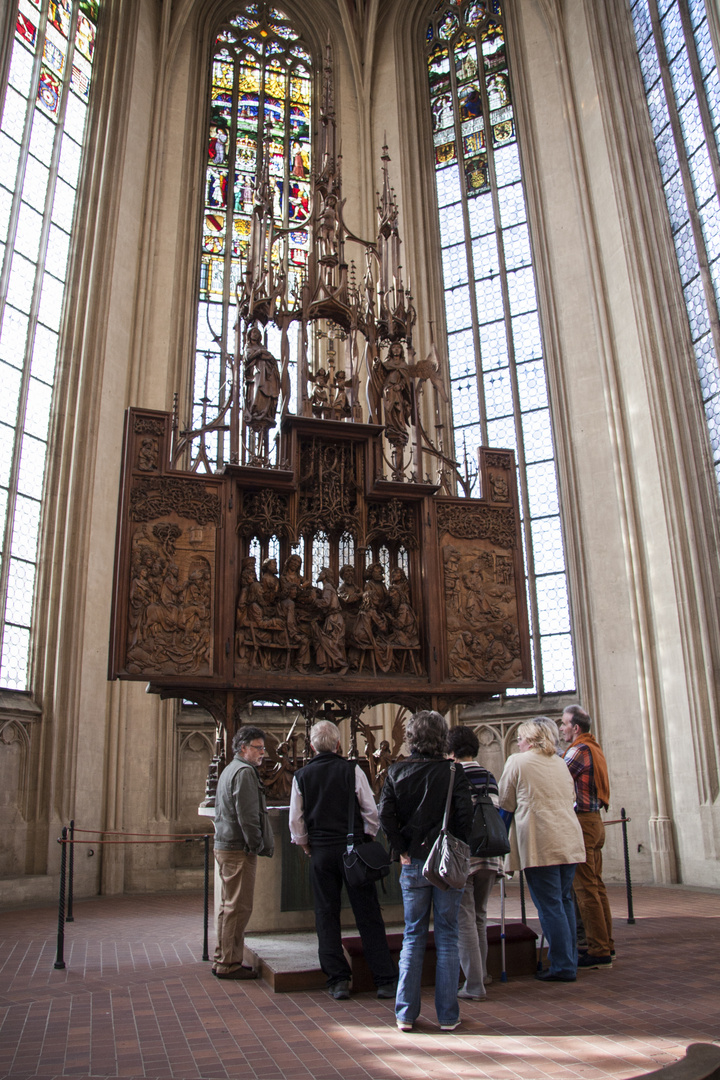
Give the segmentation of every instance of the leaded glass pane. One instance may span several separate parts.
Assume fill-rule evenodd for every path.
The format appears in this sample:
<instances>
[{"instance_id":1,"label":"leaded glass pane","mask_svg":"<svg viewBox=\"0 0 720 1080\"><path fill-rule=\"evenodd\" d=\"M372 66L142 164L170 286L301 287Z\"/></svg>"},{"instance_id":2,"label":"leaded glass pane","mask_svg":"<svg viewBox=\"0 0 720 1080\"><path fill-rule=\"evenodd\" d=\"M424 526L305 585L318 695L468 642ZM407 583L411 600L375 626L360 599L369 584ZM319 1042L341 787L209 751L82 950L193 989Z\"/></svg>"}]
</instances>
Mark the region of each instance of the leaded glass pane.
<instances>
[{"instance_id":1,"label":"leaded glass pane","mask_svg":"<svg viewBox=\"0 0 720 1080\"><path fill-rule=\"evenodd\" d=\"M0 132L0 183L9 189L13 188L15 184L17 172L17 166L20 150L20 146L3 132Z\"/></svg>"},{"instance_id":2,"label":"leaded glass pane","mask_svg":"<svg viewBox=\"0 0 720 1080\"><path fill-rule=\"evenodd\" d=\"M11 559L8 579L6 617L10 623L29 627L30 623L34 580L34 564L16 559Z\"/></svg>"},{"instance_id":3,"label":"leaded glass pane","mask_svg":"<svg viewBox=\"0 0 720 1080\"><path fill-rule=\"evenodd\" d=\"M495 322L485 324L479 327L480 345L483 371L485 371L507 366L508 362L508 351L506 325L503 319Z\"/></svg>"},{"instance_id":4,"label":"leaded glass pane","mask_svg":"<svg viewBox=\"0 0 720 1080\"><path fill-rule=\"evenodd\" d=\"M531 508L527 542L536 538L541 547L535 561L537 573L553 575L544 579L544 621L532 630L549 673L535 672L539 690L573 690L574 678L552 438L535 283L502 21L502 2L493 0L491 18L485 5L442 0L431 15L426 38L430 106L433 123L440 236L443 252L443 268L455 453L461 463L481 444L519 449L530 464L518 479ZM470 240L471 266L475 292L475 306L465 283L461 253ZM550 596L561 605L558 616L549 613Z\"/></svg>"},{"instance_id":5,"label":"leaded glass pane","mask_svg":"<svg viewBox=\"0 0 720 1080\"><path fill-rule=\"evenodd\" d=\"M0 666L0 683L10 689L25 690L27 682L30 635L28 630L6 623L4 630L2 648L2 658Z\"/></svg>"},{"instance_id":6,"label":"leaded glass pane","mask_svg":"<svg viewBox=\"0 0 720 1080\"><path fill-rule=\"evenodd\" d=\"M558 517L534 519L532 525L533 555L535 563L535 573L539 575L564 572L564 562L563 543L560 522Z\"/></svg>"},{"instance_id":7,"label":"leaded glass pane","mask_svg":"<svg viewBox=\"0 0 720 1080\"><path fill-rule=\"evenodd\" d=\"M43 216L25 203L21 202L17 226L16 241L28 258L36 263L38 255L40 238L43 222Z\"/></svg>"},{"instance_id":8,"label":"leaded glass pane","mask_svg":"<svg viewBox=\"0 0 720 1080\"><path fill-rule=\"evenodd\" d=\"M243 4L217 37L209 77L210 116L207 132L194 389L193 423L217 416L225 388L229 385L220 357L223 350L229 355L234 347L236 288L241 281L249 250L256 170L267 159L277 229L290 230L285 239L273 245L273 259L278 272L286 275L291 291L301 292L311 241L305 222L310 210L311 186L312 82L309 69L311 56L282 12L263 3ZM291 365L296 362L296 345L291 334ZM211 465L221 466L224 450Z\"/></svg>"},{"instance_id":9,"label":"leaded glass pane","mask_svg":"<svg viewBox=\"0 0 720 1080\"><path fill-rule=\"evenodd\" d=\"M27 690L31 619L34 597L37 552L55 364L73 221L95 41L96 6L83 0L67 0L49 5L49 14L24 0L20 0L11 54L0 140L0 239L6 243L2 261L9 288L0 309L0 483L7 486L0 492L0 534L6 547L0 567L0 633L2 637L2 686ZM60 152L53 170L53 152L58 139ZM42 64L36 64L38 43L42 43ZM29 316L37 312L37 321L31 326ZM21 158L21 145L29 152Z\"/></svg>"}]
</instances>

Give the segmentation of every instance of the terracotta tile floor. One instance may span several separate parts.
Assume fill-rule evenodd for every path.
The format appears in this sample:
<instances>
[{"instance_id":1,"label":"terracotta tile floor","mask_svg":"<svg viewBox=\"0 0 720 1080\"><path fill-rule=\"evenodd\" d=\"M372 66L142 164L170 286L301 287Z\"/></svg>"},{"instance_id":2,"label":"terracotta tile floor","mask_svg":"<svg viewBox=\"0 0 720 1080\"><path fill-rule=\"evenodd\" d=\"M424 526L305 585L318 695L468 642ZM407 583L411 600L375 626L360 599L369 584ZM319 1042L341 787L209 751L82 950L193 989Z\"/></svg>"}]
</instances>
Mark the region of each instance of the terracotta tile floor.
<instances>
[{"instance_id":1,"label":"terracotta tile floor","mask_svg":"<svg viewBox=\"0 0 720 1080\"><path fill-rule=\"evenodd\" d=\"M75 903L75 921L66 928L65 970L54 970L56 913L47 907L0 913L0 1076L15 1080L112 1077L175 1080L228 1077L254 1080L408 1080L555 1078L631 1077L681 1058L688 1043L720 1041L720 894L677 888L636 888L634 926L625 923L624 889L611 888L619 958L610 971L582 971L576 984L540 984L530 977L492 983L486 1003L461 1003L462 1027L454 1034L441 1034L435 1022L431 994L424 992L421 1020L411 1035L396 1031L392 1005L366 993L338 1003L321 992L275 995L264 983L222 983L211 977L209 964L202 962L202 899L196 894L102 898ZM519 918L517 889L511 889L508 916ZM497 889L491 903L491 916L499 917Z\"/></svg>"}]
</instances>

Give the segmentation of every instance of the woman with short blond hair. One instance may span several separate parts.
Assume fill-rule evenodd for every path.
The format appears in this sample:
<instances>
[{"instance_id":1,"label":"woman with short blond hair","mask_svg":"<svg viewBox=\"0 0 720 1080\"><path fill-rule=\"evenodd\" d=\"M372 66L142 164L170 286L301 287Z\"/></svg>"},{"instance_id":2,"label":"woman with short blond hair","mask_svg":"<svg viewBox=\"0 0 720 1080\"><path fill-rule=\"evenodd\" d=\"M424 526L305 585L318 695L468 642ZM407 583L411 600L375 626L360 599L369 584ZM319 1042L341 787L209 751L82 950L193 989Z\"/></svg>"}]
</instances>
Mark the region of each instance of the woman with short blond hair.
<instances>
[{"instance_id":1,"label":"woman with short blond hair","mask_svg":"<svg viewBox=\"0 0 720 1080\"><path fill-rule=\"evenodd\" d=\"M576 864L585 861L585 847L582 832L574 810L575 791L572 777L563 759L557 755L556 723L546 717L537 717L520 725L517 734L519 752L508 757L499 784L499 799L501 808L514 814L510 835L509 870L523 870L548 943L550 968L535 975L540 980L569 982L576 979L577 959L575 911L572 887Z\"/></svg>"}]
</instances>

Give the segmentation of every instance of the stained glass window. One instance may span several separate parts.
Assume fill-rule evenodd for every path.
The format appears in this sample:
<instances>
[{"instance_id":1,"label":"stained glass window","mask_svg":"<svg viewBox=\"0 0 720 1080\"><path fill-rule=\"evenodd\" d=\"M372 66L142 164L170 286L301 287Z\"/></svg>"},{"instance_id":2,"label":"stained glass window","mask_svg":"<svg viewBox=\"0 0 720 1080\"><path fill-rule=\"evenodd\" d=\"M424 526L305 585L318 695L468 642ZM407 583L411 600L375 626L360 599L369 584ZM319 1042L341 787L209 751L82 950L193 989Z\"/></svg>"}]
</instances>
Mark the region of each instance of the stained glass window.
<instances>
[{"instance_id":1,"label":"stained glass window","mask_svg":"<svg viewBox=\"0 0 720 1080\"><path fill-rule=\"evenodd\" d=\"M538 307L500 0L478 0L464 3L441 2L431 15L425 37L444 285L455 446L457 461L473 460L478 444L511 448L517 453L536 694L573 691L575 681L567 586L552 435Z\"/></svg>"},{"instance_id":2,"label":"stained glass window","mask_svg":"<svg viewBox=\"0 0 720 1080\"><path fill-rule=\"evenodd\" d=\"M311 244L306 222L310 207L311 150L311 56L282 11L265 3L245 3L217 35L210 77L210 108L206 155L202 243L194 386L193 420L195 424L216 418L230 375L228 360L235 347L236 290L247 265L256 167L267 163L270 184L274 199L276 237L273 247L273 261L278 272L286 276L291 290L299 294ZM227 449L220 437L211 465L217 469L227 458ZM278 356L280 333L272 324L268 329L268 347ZM291 362L294 356L296 342L291 336Z\"/></svg>"},{"instance_id":3,"label":"stained glass window","mask_svg":"<svg viewBox=\"0 0 720 1080\"><path fill-rule=\"evenodd\" d=\"M631 5L638 52L692 338L717 481L720 485L720 317L718 306L720 295L720 164L719 160L720 82L704 0L666 0L658 5L657 0L636 0Z\"/></svg>"},{"instance_id":4,"label":"stained glass window","mask_svg":"<svg viewBox=\"0 0 720 1080\"><path fill-rule=\"evenodd\" d=\"M0 523L2 534L0 581L0 684L20 691L28 688L31 622L35 584L41 507L56 358L80 165L92 75L99 0L19 0L0 125L0 382Z\"/></svg>"}]
</instances>

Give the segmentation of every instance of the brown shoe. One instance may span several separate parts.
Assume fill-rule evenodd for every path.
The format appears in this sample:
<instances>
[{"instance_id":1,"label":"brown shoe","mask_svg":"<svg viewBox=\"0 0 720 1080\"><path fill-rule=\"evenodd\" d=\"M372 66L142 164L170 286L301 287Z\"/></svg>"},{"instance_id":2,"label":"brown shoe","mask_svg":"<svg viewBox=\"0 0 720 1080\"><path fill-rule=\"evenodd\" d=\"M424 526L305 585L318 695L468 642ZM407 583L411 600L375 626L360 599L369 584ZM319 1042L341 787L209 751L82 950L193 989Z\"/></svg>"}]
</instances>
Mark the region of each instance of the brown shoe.
<instances>
[{"instance_id":1,"label":"brown shoe","mask_svg":"<svg viewBox=\"0 0 720 1080\"><path fill-rule=\"evenodd\" d=\"M227 972L222 972L212 969L213 975L219 979L238 980L253 980L258 978L258 973L254 970L250 968L241 967Z\"/></svg>"}]
</instances>

